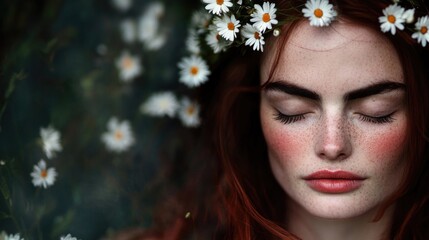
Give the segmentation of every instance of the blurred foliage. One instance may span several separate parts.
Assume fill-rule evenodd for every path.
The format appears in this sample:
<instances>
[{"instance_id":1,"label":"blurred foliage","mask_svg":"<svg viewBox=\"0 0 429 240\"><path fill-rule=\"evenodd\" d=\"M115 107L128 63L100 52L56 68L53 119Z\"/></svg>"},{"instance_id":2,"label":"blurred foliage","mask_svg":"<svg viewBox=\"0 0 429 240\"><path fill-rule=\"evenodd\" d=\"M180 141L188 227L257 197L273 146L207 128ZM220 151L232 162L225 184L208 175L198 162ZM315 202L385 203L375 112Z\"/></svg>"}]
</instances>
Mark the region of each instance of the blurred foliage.
<instances>
[{"instance_id":1,"label":"blurred foliage","mask_svg":"<svg viewBox=\"0 0 429 240\"><path fill-rule=\"evenodd\" d=\"M137 19L152 0L134 1L132 8L127 11L117 11L108 0L53 0L35 1L16 0L0 2L1 33L0 106L0 189L2 197L0 201L0 229L10 233L19 233L26 239L58 239L62 235L71 234L79 239L99 239L116 230L130 226L151 227L154 206L168 194L177 190L182 183L179 172L185 171L183 162L192 154L193 132L183 128L179 122L168 119L155 119L142 115L138 110L141 103L153 92L163 90L187 91L177 82L177 63L183 53L186 27L192 11L198 8L201 1L163 1L166 13L162 23L169 27L167 44L158 51L145 51L139 41L128 45L122 40L119 28L120 21L129 18ZM107 151L100 139L101 134L106 131L107 120L113 116L130 121L136 138L136 144L127 152L118 154ZM121 82L114 62L125 48L141 57L144 73L129 83ZM39 132L41 127L54 126L61 134L62 151L54 159L47 159L42 150ZM41 159L45 159L49 167L56 167L58 178L54 185L46 189L33 186L30 175L33 167Z\"/></svg>"}]
</instances>

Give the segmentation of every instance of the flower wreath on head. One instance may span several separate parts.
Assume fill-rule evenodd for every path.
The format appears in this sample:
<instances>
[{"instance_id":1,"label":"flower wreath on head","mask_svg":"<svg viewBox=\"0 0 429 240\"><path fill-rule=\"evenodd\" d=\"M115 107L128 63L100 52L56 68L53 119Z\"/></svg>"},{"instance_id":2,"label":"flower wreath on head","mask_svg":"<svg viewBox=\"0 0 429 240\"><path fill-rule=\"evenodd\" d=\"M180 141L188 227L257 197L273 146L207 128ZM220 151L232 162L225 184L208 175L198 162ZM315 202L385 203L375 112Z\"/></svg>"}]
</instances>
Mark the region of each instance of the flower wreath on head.
<instances>
[{"instance_id":1,"label":"flower wreath on head","mask_svg":"<svg viewBox=\"0 0 429 240\"><path fill-rule=\"evenodd\" d=\"M231 47L244 46L250 47L255 51L263 52L265 41L265 36L271 32L275 37L280 34L279 28L274 26L285 24L287 20L281 23L277 20L277 9L275 4L265 0L262 4L255 3L251 0L202 0L206 8L193 14L191 21L188 36L186 40L186 49L189 55L182 58L178 65L180 82L191 88L199 86L209 79L210 72L209 65L205 59L224 51ZM171 117L177 115L181 118L185 126L195 127L199 125L199 106L197 102L193 102L186 98L182 102L186 102L184 110L173 96L159 100L165 93L152 96L141 108L143 112L150 115L159 116L167 115ZM399 5L397 0L383 10L379 19L381 32L389 32L394 36L397 29L404 31L406 24L413 25L415 12L414 8L407 10ZM337 12L329 0L307 0L301 11L304 17L308 18L310 26L319 27L329 26L337 16ZM429 39L429 15L417 19L413 26L406 26L412 33L411 37L425 48ZM158 106L154 106L153 102L163 102ZM149 111L155 107L158 111ZM158 109L166 109L164 113ZM175 114L176 110L180 113Z\"/></svg>"}]
</instances>

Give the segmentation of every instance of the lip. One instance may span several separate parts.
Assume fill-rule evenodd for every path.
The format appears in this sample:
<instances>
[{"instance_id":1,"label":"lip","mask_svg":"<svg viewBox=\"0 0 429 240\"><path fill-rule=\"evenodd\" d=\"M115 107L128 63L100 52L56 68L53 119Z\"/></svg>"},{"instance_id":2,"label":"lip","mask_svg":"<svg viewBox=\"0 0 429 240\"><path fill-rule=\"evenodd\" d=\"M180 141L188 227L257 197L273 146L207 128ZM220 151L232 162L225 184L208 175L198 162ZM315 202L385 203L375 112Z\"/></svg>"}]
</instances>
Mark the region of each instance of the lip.
<instances>
[{"instance_id":1,"label":"lip","mask_svg":"<svg viewBox=\"0 0 429 240\"><path fill-rule=\"evenodd\" d=\"M318 171L311 174L303 178L306 182L309 187L317 192L335 194L346 193L354 191L362 186L363 182L366 178L354 173L345 171L335 171L321 170L323 171Z\"/></svg>"}]
</instances>

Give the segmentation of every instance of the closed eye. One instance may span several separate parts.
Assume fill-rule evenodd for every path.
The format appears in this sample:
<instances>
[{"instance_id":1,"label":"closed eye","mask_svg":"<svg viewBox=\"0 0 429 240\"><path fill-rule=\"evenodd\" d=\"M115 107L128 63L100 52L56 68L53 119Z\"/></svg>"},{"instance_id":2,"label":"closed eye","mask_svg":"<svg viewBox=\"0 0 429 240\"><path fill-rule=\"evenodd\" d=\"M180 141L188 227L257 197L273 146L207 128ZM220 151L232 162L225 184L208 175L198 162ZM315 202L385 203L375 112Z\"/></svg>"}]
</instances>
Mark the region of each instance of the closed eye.
<instances>
[{"instance_id":1,"label":"closed eye","mask_svg":"<svg viewBox=\"0 0 429 240\"><path fill-rule=\"evenodd\" d=\"M274 114L275 120L282 122L284 124L289 124L294 123L301 120L305 119L305 114L287 115L282 113L278 111Z\"/></svg>"},{"instance_id":2,"label":"closed eye","mask_svg":"<svg viewBox=\"0 0 429 240\"><path fill-rule=\"evenodd\" d=\"M388 115L375 117L374 116L370 116L363 114L359 114L359 116L360 120L371 123L378 124L392 123L395 119L393 118L393 114L396 112L393 112L389 114Z\"/></svg>"}]
</instances>

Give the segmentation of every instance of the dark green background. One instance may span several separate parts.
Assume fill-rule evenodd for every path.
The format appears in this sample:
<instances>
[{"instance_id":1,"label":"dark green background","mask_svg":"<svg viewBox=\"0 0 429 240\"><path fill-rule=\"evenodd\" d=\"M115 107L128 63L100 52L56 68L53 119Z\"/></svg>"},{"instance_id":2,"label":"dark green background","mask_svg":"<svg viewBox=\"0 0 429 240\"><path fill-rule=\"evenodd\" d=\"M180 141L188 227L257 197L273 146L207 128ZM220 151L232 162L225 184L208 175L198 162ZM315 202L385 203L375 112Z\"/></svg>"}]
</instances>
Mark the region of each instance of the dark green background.
<instances>
[{"instance_id":1,"label":"dark green background","mask_svg":"<svg viewBox=\"0 0 429 240\"><path fill-rule=\"evenodd\" d=\"M125 12L117 11L108 0L48 0L44 1L4 0L0 2L1 35L0 106L0 160L5 164L0 166L0 187L2 195L0 201L0 229L10 234L19 232L26 239L56 239L69 233L80 239L98 239L120 229L132 226L151 227L154 206L181 186L180 172L184 170L187 156L191 154L194 130L184 129L178 120L166 118L154 118L142 115L138 110L141 103L151 94L158 91L173 90L180 95L188 90L177 82L177 63L185 53L184 41L191 12L201 7L199 0L164 1L166 13L162 21L170 29L166 45L159 51L151 52L144 50L141 43L126 44L122 41L118 27L121 20L128 18L137 19L152 0L135 1L132 8ZM111 116L116 116L121 120L129 119L137 141L129 151L119 154L108 152L100 140L101 134L106 131L106 123ZM130 83L120 82L115 64L116 59L124 49L140 56L145 69L143 74ZM39 129L50 125L60 131L63 150L54 159L46 159L40 144ZM30 174L39 159L45 159L49 167L55 167L59 176L54 185L46 189L33 187ZM101 45L107 46L107 54L99 54L96 49Z\"/></svg>"}]
</instances>

